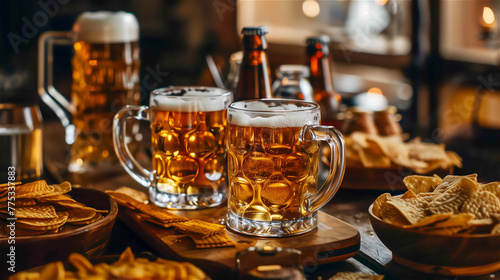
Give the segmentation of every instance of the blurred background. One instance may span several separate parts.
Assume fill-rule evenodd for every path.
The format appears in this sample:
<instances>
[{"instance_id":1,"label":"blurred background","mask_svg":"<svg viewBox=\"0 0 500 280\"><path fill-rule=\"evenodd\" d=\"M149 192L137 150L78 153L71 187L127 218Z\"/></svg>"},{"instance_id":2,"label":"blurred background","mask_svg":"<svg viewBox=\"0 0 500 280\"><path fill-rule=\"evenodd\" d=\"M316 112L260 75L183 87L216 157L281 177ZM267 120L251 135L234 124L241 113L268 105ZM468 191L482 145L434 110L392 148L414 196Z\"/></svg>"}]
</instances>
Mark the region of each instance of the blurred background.
<instances>
[{"instance_id":1,"label":"blurred background","mask_svg":"<svg viewBox=\"0 0 500 280\"><path fill-rule=\"evenodd\" d=\"M84 11L109 10L122 10L135 13L140 25L141 77L154 70L161 75L153 87L176 85L216 85L207 65L206 55L211 56L225 79L230 73L230 56L241 49L239 32L244 25L268 25L269 31L267 37L269 44L268 53L273 80L276 69L283 64L306 64L305 39L310 36L324 34L331 38L330 53L333 60L333 80L335 89L347 106L355 95L366 92L385 96L390 105L397 107L403 130L412 137L419 136L425 141L444 142L464 158L464 167L456 173L481 172L483 178L500 181L500 37L499 32L500 0L453 1L447 0L340 0L333 1L305 0L282 1L278 0L172 0L72 1L66 0L10 1L0 0L0 103L39 103L46 122L56 118L54 113L39 101L37 90L37 48L39 35L48 30L70 30L77 16ZM71 48L62 46L55 49L54 83L56 88L69 98L71 90ZM151 85L141 84L141 103L147 104Z\"/></svg>"}]
</instances>

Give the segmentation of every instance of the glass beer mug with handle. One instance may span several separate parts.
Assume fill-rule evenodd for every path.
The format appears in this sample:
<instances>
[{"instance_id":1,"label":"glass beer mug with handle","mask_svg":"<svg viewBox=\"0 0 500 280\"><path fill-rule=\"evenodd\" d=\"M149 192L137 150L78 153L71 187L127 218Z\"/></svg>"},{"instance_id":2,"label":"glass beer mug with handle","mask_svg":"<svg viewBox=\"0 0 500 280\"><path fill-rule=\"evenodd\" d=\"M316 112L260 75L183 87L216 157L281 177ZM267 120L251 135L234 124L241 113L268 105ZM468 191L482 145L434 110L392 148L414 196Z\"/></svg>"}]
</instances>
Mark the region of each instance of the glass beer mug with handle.
<instances>
[{"instance_id":1,"label":"glass beer mug with handle","mask_svg":"<svg viewBox=\"0 0 500 280\"><path fill-rule=\"evenodd\" d=\"M231 92L222 89L205 87L170 87L153 90L150 99L150 106L128 106L124 108L115 116L113 126L113 140L116 153L125 170L137 181L145 187L149 187L150 201L161 207L177 209L196 209L217 206L224 202L227 193L225 137L226 133L226 107L231 101ZM124 128L126 120L132 118L150 122L153 171L149 171L140 165L132 156L125 141L126 135Z\"/></svg>"},{"instance_id":2,"label":"glass beer mug with handle","mask_svg":"<svg viewBox=\"0 0 500 280\"><path fill-rule=\"evenodd\" d=\"M81 173L91 171L106 171L116 168L118 161L113 150L112 137L112 121L115 114L124 106L130 104L139 104L140 99L139 78L140 57L139 44L139 26L136 18L132 13L99 11L82 13L77 19L73 26L72 32L61 32L49 31L42 34L39 40L39 65L38 90L42 99L56 114L66 128L66 143L72 144L68 171L76 173ZM72 86L71 103L66 100L63 95L56 90L52 84L53 54L53 47L57 44L69 44L73 46L72 71L73 81ZM129 129L138 129L138 125L130 125Z\"/></svg>"},{"instance_id":3,"label":"glass beer mug with handle","mask_svg":"<svg viewBox=\"0 0 500 280\"><path fill-rule=\"evenodd\" d=\"M231 229L241 233L257 236L275 237L295 235L310 231L318 226L317 210L323 206L334 196L342 181L345 165L344 153L345 147L342 135L333 126L320 126L320 107L315 103L285 99L264 99L233 102L228 108L228 139L227 143L228 157L228 180L229 186L227 224ZM321 141L326 141L331 148L331 164L328 176L323 186L318 189L318 170Z\"/></svg>"}]
</instances>

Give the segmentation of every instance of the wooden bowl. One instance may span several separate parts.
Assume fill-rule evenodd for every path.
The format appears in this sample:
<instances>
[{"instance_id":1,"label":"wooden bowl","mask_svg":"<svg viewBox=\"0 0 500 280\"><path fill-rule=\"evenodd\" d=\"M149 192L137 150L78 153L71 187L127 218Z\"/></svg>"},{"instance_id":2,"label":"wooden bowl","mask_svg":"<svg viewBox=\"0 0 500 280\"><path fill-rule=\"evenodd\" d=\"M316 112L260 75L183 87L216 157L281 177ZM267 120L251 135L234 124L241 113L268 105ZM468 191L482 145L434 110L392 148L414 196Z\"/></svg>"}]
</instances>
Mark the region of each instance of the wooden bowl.
<instances>
[{"instance_id":1,"label":"wooden bowl","mask_svg":"<svg viewBox=\"0 0 500 280\"><path fill-rule=\"evenodd\" d=\"M354 167L346 167L346 168L342 184L342 188L350 189L373 190L403 191L407 190L402 180L407 176L412 175L422 175L431 176L435 174L441 177L444 177L453 173L453 168L448 170L438 169L428 174L416 174L413 170L400 166L395 166L392 168L376 168Z\"/></svg>"},{"instance_id":2,"label":"wooden bowl","mask_svg":"<svg viewBox=\"0 0 500 280\"><path fill-rule=\"evenodd\" d=\"M20 236L15 238L15 244L9 244L8 238L0 238L0 252L9 253L12 245L15 249L15 267L17 272L23 270L50 262L62 260L66 260L71 253L75 252L80 253L88 257L94 257L99 255L106 250L117 215L118 209L116 202L106 194L97 190L87 189L73 189L69 194L76 200L96 209L105 210L109 210L108 214L98 221L94 223L58 233L32 236ZM0 267L1 270L0 275L8 271L9 264L4 261Z\"/></svg>"},{"instance_id":3,"label":"wooden bowl","mask_svg":"<svg viewBox=\"0 0 500 280\"><path fill-rule=\"evenodd\" d=\"M388 223L375 216L372 211L373 203L369 208L370 220L375 232L384 245L392 251L394 261L411 269L423 272L451 276L467 276L487 274L500 270L500 235L480 234L463 234L449 235L425 233L414 229L406 229Z\"/></svg>"}]
</instances>

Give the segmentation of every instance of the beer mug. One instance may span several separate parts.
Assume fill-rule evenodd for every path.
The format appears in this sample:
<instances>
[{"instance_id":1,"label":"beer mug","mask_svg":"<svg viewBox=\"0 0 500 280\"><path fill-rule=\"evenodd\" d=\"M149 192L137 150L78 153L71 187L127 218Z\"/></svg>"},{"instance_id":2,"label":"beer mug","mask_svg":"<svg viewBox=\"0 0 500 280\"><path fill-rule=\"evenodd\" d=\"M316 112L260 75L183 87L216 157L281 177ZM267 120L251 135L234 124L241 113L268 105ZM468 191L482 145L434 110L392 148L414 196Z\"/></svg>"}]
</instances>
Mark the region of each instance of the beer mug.
<instances>
[{"instance_id":1,"label":"beer mug","mask_svg":"<svg viewBox=\"0 0 500 280\"><path fill-rule=\"evenodd\" d=\"M116 153L125 170L138 182L149 189L149 195L150 201L161 207L177 209L197 209L216 206L224 202L227 193L225 140L226 130L226 107L231 101L231 93L223 89L204 87L170 87L153 90L150 99L150 106L128 106L124 108L115 116L113 126L113 140ZM143 167L135 160L127 147L125 139L126 135L124 127L126 120L131 118L150 121L153 171L149 171Z\"/></svg>"},{"instance_id":2,"label":"beer mug","mask_svg":"<svg viewBox=\"0 0 500 280\"><path fill-rule=\"evenodd\" d=\"M39 40L39 82L38 90L42 99L57 115L66 129L66 143L72 144L68 170L75 173L80 173L92 171L107 171L119 167L112 143L112 120L118 110L129 104L139 104L140 99L139 76L140 59L139 42L139 26L136 18L132 13L99 11L82 13L77 19L73 26L72 32L59 32L49 31L42 34ZM66 100L63 95L56 90L52 84L53 54L53 48L54 44L69 44L73 46L72 71L73 82L72 86L71 103ZM128 129L136 130L137 135L138 124Z\"/></svg>"},{"instance_id":3,"label":"beer mug","mask_svg":"<svg viewBox=\"0 0 500 280\"><path fill-rule=\"evenodd\" d=\"M0 173L2 182L6 182L9 174L14 174L15 180L25 182L33 181L40 178L43 174L42 131L42 120L38 105L28 106L8 103L10 104L0 104L0 146L2 150L2 156L0 156Z\"/></svg>"},{"instance_id":4,"label":"beer mug","mask_svg":"<svg viewBox=\"0 0 500 280\"><path fill-rule=\"evenodd\" d=\"M228 180L229 186L227 224L233 230L241 233L258 236L275 237L295 235L310 231L317 227L317 210L323 206L334 196L340 185L343 178L345 165L344 153L345 147L341 133L331 126L320 126L320 107L315 103L285 99L240 100L228 106L228 138L227 142L228 158ZM321 141L326 141L331 148L331 163L328 176L322 188L317 188Z\"/></svg>"}]
</instances>

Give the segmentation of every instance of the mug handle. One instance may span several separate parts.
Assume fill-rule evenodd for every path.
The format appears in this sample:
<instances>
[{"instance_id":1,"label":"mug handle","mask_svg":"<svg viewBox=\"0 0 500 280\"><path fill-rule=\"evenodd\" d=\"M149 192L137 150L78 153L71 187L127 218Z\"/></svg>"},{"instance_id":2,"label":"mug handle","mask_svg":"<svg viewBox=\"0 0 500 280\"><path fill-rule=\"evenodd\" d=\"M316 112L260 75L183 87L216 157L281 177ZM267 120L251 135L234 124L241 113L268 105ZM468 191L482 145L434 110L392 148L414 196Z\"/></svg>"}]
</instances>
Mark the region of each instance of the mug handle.
<instances>
[{"instance_id":1,"label":"mug handle","mask_svg":"<svg viewBox=\"0 0 500 280\"><path fill-rule=\"evenodd\" d=\"M331 200L338 190L343 179L345 168L345 143L341 133L334 126L323 126L319 125L317 126L305 125L301 131L298 139L303 142L320 141L326 141L331 149L331 156L329 173L322 187L313 195L307 198L306 198L304 207L308 214L316 211L322 207Z\"/></svg>"},{"instance_id":2,"label":"mug handle","mask_svg":"<svg viewBox=\"0 0 500 280\"><path fill-rule=\"evenodd\" d=\"M155 171L151 172L140 165L130 152L125 141L126 136L125 133L126 120L133 118L139 120L150 121L150 115L148 106L135 106L127 105L116 114L113 121L113 143L116 154L120 162L129 175L135 180L145 187L149 187L152 183L154 181Z\"/></svg>"},{"instance_id":3,"label":"mug handle","mask_svg":"<svg viewBox=\"0 0 500 280\"><path fill-rule=\"evenodd\" d=\"M65 138L67 144L73 144L74 140L74 126L71 122L71 116L75 111L74 107L61 93L57 91L53 85L53 45L72 45L72 33L70 32L46 31L39 37L38 46L38 93L43 101L45 103L51 108L60 120L62 124L66 129Z\"/></svg>"}]
</instances>

